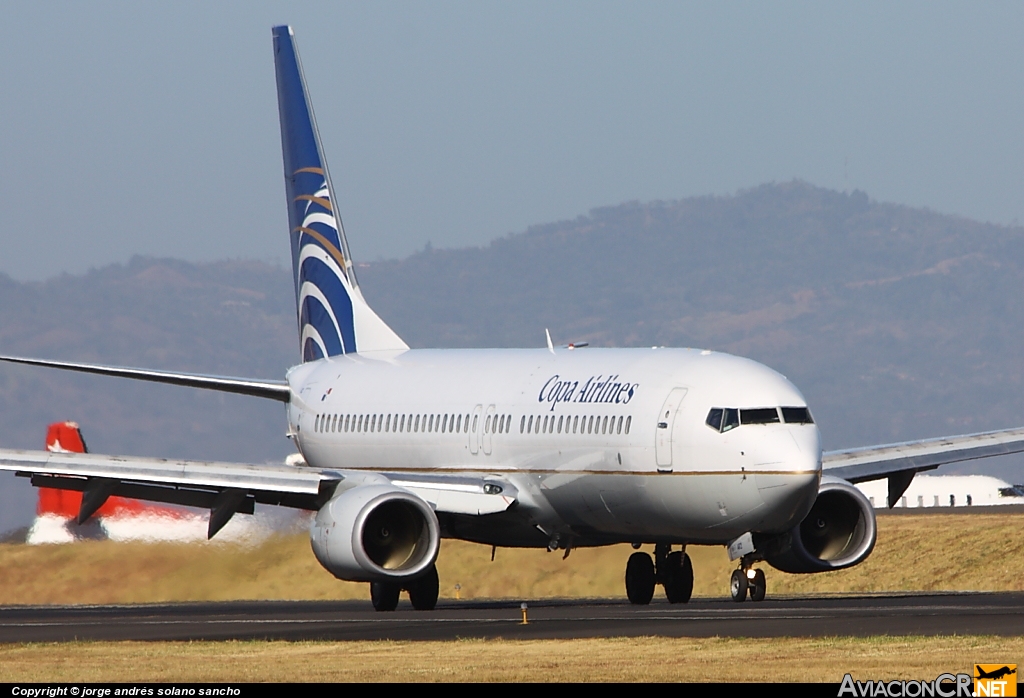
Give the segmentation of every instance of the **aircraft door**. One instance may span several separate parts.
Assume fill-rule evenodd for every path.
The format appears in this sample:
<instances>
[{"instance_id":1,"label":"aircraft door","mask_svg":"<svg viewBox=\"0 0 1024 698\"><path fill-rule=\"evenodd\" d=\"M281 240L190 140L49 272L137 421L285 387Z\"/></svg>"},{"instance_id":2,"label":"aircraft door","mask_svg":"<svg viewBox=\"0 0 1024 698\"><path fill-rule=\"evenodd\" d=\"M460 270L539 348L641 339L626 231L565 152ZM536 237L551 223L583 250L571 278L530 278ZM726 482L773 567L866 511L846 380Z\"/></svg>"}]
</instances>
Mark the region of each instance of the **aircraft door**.
<instances>
[{"instance_id":1,"label":"aircraft door","mask_svg":"<svg viewBox=\"0 0 1024 698\"><path fill-rule=\"evenodd\" d=\"M492 446L492 434L495 430L495 414L496 406L492 404L488 406L482 425L482 447L485 455L490 455Z\"/></svg>"},{"instance_id":2,"label":"aircraft door","mask_svg":"<svg viewBox=\"0 0 1024 698\"><path fill-rule=\"evenodd\" d=\"M687 388L674 388L665 401L658 415L658 420L656 426L656 456L657 468L659 472L671 472L673 468L672 451L672 437L675 427L675 422L683 399L687 392Z\"/></svg>"},{"instance_id":3,"label":"aircraft door","mask_svg":"<svg viewBox=\"0 0 1024 698\"><path fill-rule=\"evenodd\" d=\"M481 425L482 405L476 405L472 414L469 432L469 447L472 454L477 454L479 450Z\"/></svg>"}]
</instances>

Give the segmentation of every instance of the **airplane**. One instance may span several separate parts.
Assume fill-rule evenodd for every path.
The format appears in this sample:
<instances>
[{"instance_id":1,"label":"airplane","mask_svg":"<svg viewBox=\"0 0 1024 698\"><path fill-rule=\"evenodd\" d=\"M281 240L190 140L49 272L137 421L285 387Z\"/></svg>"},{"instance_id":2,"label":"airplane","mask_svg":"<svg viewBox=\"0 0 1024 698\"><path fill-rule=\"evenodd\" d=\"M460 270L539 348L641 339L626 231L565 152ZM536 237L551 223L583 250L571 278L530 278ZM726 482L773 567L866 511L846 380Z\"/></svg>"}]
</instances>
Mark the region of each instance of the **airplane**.
<instances>
[{"instance_id":1,"label":"airplane","mask_svg":"<svg viewBox=\"0 0 1024 698\"><path fill-rule=\"evenodd\" d=\"M913 509L930 508L995 507L1011 505L1024 505L1024 485L1010 483L991 476L977 475L945 475L931 476L923 475L916 478L899 499L893 503L893 508L909 508ZM872 481L859 484L858 488L866 496L876 509L889 507L883 481Z\"/></svg>"},{"instance_id":2,"label":"airplane","mask_svg":"<svg viewBox=\"0 0 1024 698\"><path fill-rule=\"evenodd\" d=\"M496 546L558 550L626 543L635 549L625 565L625 591L631 604L647 605L660 584L669 602L686 603L692 594L693 572L687 545L725 545L735 563L729 593L736 602L764 600L767 584L762 562L788 573L813 573L848 568L868 558L876 542L875 510L854 484L886 479L889 502L897 501L916 473L948 463L1024 451L1024 428L822 453L820 433L803 395L785 376L752 360L701 349L556 347L547 332L546 346L535 349L412 349L371 309L360 291L291 27L272 28L301 363L289 369L282 380L235 378L7 356L2 361L228 392L281 402L286 410L287 431L302 459L296 466L208 462L87 454L0 450L0 467L31 478L32 485L82 491L78 520L87 521L111 495L209 508L208 536L213 538L236 513L252 514L256 502L317 512L310 527L311 548L320 564L339 579L369 583L371 600L377 611L394 611L404 590L416 610L434 610L439 592L436 559L443 537Z\"/></svg>"}]
</instances>

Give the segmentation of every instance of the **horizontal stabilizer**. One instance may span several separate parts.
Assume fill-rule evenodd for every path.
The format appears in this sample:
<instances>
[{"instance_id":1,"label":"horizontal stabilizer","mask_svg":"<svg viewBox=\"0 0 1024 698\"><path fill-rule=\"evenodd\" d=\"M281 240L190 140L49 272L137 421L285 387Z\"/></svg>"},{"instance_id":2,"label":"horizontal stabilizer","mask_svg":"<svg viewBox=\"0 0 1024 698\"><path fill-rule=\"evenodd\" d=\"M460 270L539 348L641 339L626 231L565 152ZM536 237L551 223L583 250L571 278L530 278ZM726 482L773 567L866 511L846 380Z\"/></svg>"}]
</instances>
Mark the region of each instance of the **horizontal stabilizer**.
<instances>
[{"instance_id":1,"label":"horizontal stabilizer","mask_svg":"<svg viewBox=\"0 0 1024 698\"><path fill-rule=\"evenodd\" d=\"M72 371L199 388L276 400L286 403L290 401L291 394L288 384L283 381L272 381L160 371L145 369L109 366L9 356L0 356L0 361L19 364L48 367Z\"/></svg>"}]
</instances>

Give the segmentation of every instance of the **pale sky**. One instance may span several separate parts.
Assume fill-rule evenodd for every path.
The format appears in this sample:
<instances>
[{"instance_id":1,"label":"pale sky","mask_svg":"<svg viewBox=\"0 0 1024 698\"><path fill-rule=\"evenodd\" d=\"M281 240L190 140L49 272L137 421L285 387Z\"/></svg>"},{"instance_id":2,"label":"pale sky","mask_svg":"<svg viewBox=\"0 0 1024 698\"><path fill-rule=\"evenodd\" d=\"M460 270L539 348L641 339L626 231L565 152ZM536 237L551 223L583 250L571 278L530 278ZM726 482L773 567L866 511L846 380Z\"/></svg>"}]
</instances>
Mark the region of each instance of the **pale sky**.
<instances>
[{"instance_id":1,"label":"pale sky","mask_svg":"<svg viewBox=\"0 0 1024 698\"><path fill-rule=\"evenodd\" d=\"M872 197L1003 224L1024 219L1024 5L1004 3L573 3L136 3L25 3L4 5L0 64L0 271L19 279L38 279L119 261L140 253L201 261L237 256L289 263L270 27L281 22L293 25L355 260L405 256L430 241L436 248L476 245L535 224L576 217L599 205L715 194L796 178L837 190L863 189Z\"/></svg>"}]
</instances>

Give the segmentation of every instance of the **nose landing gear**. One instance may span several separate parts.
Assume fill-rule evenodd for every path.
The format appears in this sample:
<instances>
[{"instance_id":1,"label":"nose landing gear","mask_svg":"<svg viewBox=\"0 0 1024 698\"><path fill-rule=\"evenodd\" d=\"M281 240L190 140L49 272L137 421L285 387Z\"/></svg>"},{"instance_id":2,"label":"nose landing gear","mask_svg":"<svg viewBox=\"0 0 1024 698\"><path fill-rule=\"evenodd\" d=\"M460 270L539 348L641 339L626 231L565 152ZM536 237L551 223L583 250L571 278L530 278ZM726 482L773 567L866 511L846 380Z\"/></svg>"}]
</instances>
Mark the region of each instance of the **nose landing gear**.
<instances>
[{"instance_id":1,"label":"nose landing gear","mask_svg":"<svg viewBox=\"0 0 1024 698\"><path fill-rule=\"evenodd\" d=\"M652 600L656 584L662 584L665 590L666 596L670 603L687 603L692 595L693 581L693 570L691 560L684 550L671 552L671 545L658 543L655 547L656 564L647 553L638 552L631 555L627 563L625 581L627 596L631 603L638 605L648 605Z\"/></svg>"},{"instance_id":2,"label":"nose landing gear","mask_svg":"<svg viewBox=\"0 0 1024 698\"><path fill-rule=\"evenodd\" d=\"M763 601L766 593L766 578L763 570L752 568L742 563L740 568L733 571L730 582L730 596L736 602L744 602L749 594L750 600L756 602Z\"/></svg>"}]
</instances>

